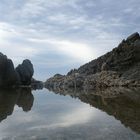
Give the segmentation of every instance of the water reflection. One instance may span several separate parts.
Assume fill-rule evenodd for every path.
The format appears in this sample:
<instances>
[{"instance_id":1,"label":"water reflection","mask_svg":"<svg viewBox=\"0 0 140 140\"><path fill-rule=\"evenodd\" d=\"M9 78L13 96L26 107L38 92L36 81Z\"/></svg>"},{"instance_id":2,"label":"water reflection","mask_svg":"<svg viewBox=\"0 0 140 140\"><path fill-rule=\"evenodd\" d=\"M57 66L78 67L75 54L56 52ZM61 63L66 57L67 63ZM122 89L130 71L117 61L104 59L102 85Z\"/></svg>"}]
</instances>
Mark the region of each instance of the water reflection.
<instances>
[{"instance_id":1,"label":"water reflection","mask_svg":"<svg viewBox=\"0 0 140 140\"><path fill-rule=\"evenodd\" d=\"M0 140L9 140L13 139L18 140L22 140L29 139L27 140L40 139L50 139L48 140L59 139L59 140L66 139L71 140L75 139L86 140L84 139L93 140L93 136L95 140L111 139L109 140L117 139L122 140L126 139L130 140L132 139L139 140L140 136L139 134L140 132L140 94L139 89L117 88L110 88L110 89L91 91L74 90L70 89L63 91L58 89L53 92L57 93L55 94L44 89L39 91L31 91L31 89L0 90L0 122L1 120L0 126ZM6 116L13 114L10 118ZM21 106L22 110L18 108ZM64 96L59 96L59 94L62 95ZM15 111L13 112L15 106ZM4 122L2 120L6 119ZM63 97L67 95L67 97ZM28 113L24 113L28 111ZM138 134L134 133L137 132Z\"/></svg>"},{"instance_id":2,"label":"water reflection","mask_svg":"<svg viewBox=\"0 0 140 140\"><path fill-rule=\"evenodd\" d=\"M116 119L121 121L121 123L127 127L129 127L134 131L138 133L140 133L140 89L138 88L132 88L134 89L120 87L118 88L110 88L102 90L90 91L86 91L75 89L77 90L72 89L68 89L64 91L60 89L56 89L53 91L57 94L64 95L69 95L73 98L77 98L81 100L83 102L90 104L90 105L99 109L105 112L110 115L114 116Z\"/></svg>"},{"instance_id":3,"label":"water reflection","mask_svg":"<svg viewBox=\"0 0 140 140\"><path fill-rule=\"evenodd\" d=\"M32 96L31 89L29 88L21 88L19 89L14 89L0 90L0 122L5 119L7 118L7 116L11 115L13 112L15 105L19 105L17 106L22 107L23 111L30 111L33 105L34 99L33 94Z\"/></svg>"}]
</instances>

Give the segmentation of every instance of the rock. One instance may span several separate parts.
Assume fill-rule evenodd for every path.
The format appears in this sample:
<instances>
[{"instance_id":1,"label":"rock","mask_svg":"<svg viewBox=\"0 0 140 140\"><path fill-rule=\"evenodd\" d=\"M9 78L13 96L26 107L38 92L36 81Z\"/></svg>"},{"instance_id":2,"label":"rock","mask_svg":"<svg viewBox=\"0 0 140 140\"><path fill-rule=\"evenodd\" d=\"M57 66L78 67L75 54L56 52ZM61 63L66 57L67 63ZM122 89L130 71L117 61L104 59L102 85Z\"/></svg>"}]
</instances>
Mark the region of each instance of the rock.
<instances>
[{"instance_id":1,"label":"rock","mask_svg":"<svg viewBox=\"0 0 140 140\"><path fill-rule=\"evenodd\" d=\"M111 51L100 57L82 66L77 69L73 69L69 71L67 75L63 76L55 76L49 79L45 82L45 86L48 88L56 89L58 88L62 89L73 88L81 88L85 89L90 88L88 89L103 88L115 86L140 86L140 37L138 33L135 33L131 35L125 40L121 40L123 41L115 48Z\"/></svg>"},{"instance_id":2,"label":"rock","mask_svg":"<svg viewBox=\"0 0 140 140\"><path fill-rule=\"evenodd\" d=\"M16 71L19 75L20 80L22 85L30 85L31 84L31 80L34 72L33 66L30 60L26 59L27 60L24 60L22 64L21 64L16 67Z\"/></svg>"},{"instance_id":3,"label":"rock","mask_svg":"<svg viewBox=\"0 0 140 140\"><path fill-rule=\"evenodd\" d=\"M137 40L140 40L140 37L138 32L134 33L128 37L126 41L131 42L133 42Z\"/></svg>"},{"instance_id":4,"label":"rock","mask_svg":"<svg viewBox=\"0 0 140 140\"><path fill-rule=\"evenodd\" d=\"M31 80L34 72L33 66L30 60L27 59L23 61L24 62L15 69L13 64L12 60L7 58L7 56L2 54L1 52L0 54L0 88L5 88L17 86L22 85L29 85L31 84Z\"/></svg>"},{"instance_id":5,"label":"rock","mask_svg":"<svg viewBox=\"0 0 140 140\"><path fill-rule=\"evenodd\" d=\"M1 53L0 54L0 87L6 87L15 85L17 81L17 75L14 69L14 66L12 60L8 59L6 56Z\"/></svg>"},{"instance_id":6,"label":"rock","mask_svg":"<svg viewBox=\"0 0 140 140\"><path fill-rule=\"evenodd\" d=\"M77 69L74 69L70 70L67 74L67 75L71 75L77 72Z\"/></svg>"}]
</instances>

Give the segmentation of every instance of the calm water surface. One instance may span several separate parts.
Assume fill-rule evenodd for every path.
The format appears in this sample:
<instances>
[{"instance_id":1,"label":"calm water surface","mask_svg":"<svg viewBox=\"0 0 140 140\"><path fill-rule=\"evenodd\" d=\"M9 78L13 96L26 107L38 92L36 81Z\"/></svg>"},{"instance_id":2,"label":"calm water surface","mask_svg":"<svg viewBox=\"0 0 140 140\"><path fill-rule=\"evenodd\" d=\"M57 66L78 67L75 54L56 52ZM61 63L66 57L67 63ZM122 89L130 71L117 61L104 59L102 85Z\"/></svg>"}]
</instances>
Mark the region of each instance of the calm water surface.
<instances>
[{"instance_id":1,"label":"calm water surface","mask_svg":"<svg viewBox=\"0 0 140 140\"><path fill-rule=\"evenodd\" d=\"M92 95L78 93L75 97L72 95L61 95L51 92L46 89L34 91L31 93L30 89L18 89L9 91L1 90L0 93L0 140L126 140L140 140L140 99L140 93L134 93L135 97L131 98L131 93L126 97L123 95L116 97L109 98L91 94Z\"/></svg>"}]
</instances>

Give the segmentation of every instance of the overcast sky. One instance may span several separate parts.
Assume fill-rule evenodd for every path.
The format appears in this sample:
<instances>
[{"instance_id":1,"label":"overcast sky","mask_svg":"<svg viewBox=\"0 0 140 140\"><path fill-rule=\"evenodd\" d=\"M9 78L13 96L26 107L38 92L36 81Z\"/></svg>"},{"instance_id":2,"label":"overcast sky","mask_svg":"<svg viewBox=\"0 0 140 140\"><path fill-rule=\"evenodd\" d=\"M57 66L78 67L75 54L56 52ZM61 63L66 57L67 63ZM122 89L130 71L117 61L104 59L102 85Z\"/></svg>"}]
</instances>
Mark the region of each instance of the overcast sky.
<instances>
[{"instance_id":1,"label":"overcast sky","mask_svg":"<svg viewBox=\"0 0 140 140\"><path fill-rule=\"evenodd\" d=\"M8 57L13 59L15 66L19 63L21 63L23 59L27 58L31 60L34 65L35 73L36 78L44 80L50 76L56 73L60 73L64 74L72 68L77 67L105 53L118 45L119 42L130 34L134 32L139 32L140 24L140 0L0 0L0 51L7 55Z\"/></svg>"}]
</instances>

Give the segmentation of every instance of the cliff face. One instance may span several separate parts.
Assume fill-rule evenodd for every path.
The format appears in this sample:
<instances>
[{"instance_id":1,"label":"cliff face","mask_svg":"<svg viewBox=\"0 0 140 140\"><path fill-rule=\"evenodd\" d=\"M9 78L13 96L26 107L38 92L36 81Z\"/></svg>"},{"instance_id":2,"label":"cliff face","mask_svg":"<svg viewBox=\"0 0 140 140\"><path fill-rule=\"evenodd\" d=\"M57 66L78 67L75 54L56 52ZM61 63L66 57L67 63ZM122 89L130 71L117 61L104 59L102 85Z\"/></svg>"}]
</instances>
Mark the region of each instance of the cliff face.
<instances>
[{"instance_id":1,"label":"cliff face","mask_svg":"<svg viewBox=\"0 0 140 140\"><path fill-rule=\"evenodd\" d=\"M139 61L140 63L140 37L138 33L135 33L129 37L125 40L124 40L119 44L117 48L115 48L110 52L109 52L106 54L80 67L77 71L81 74L85 74L87 75L94 74L98 72L105 71L115 71L123 73L128 70L131 66L135 66Z\"/></svg>"},{"instance_id":2,"label":"cliff face","mask_svg":"<svg viewBox=\"0 0 140 140\"><path fill-rule=\"evenodd\" d=\"M51 78L46 81L46 87L49 88L63 88L61 89L69 88L73 88L77 87L84 88L88 88L92 89L104 87L119 86L140 86L140 37L138 33L134 33L125 40L124 40L115 48L110 52L84 65L77 69L71 70L66 76L60 75L58 74Z\"/></svg>"}]
</instances>

